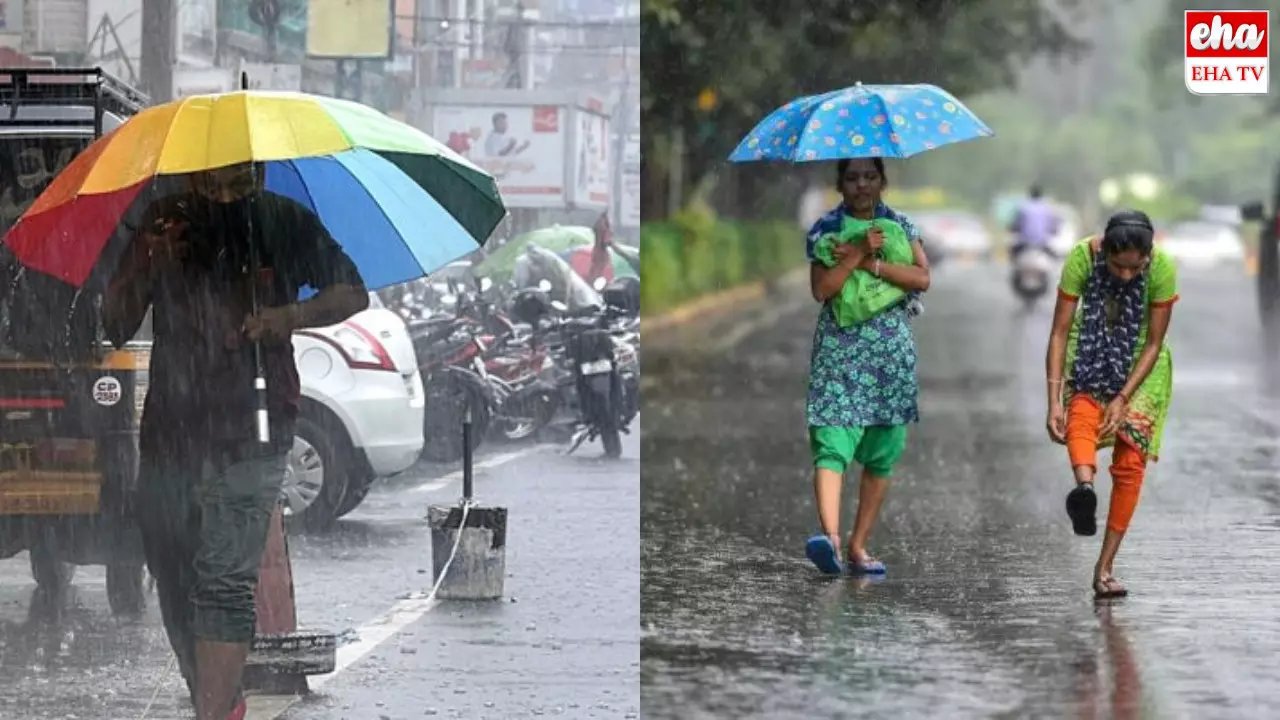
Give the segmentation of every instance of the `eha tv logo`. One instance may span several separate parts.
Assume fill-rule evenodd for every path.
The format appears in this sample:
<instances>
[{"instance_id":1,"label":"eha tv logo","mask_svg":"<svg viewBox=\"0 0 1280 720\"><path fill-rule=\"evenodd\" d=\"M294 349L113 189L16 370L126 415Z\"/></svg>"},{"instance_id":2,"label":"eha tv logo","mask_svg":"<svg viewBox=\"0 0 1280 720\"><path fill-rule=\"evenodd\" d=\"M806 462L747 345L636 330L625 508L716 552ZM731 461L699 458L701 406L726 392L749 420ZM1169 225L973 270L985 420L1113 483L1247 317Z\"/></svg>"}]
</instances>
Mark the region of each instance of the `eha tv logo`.
<instances>
[{"instance_id":1,"label":"eha tv logo","mask_svg":"<svg viewBox=\"0 0 1280 720\"><path fill-rule=\"evenodd\" d=\"M1269 93L1269 11L1238 10L1234 11L1186 11L1184 29L1185 58L1184 63L1184 78L1187 89L1194 94L1256 95Z\"/></svg>"}]
</instances>

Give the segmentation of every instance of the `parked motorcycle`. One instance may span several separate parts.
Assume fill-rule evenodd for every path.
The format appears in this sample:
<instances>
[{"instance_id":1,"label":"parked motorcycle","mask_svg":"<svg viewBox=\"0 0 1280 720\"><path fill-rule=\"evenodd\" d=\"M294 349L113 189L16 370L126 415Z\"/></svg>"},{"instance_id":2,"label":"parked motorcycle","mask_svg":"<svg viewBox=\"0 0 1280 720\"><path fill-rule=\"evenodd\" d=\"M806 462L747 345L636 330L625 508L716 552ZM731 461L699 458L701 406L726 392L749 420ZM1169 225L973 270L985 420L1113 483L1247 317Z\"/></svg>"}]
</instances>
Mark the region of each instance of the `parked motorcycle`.
<instances>
[{"instance_id":1,"label":"parked motorcycle","mask_svg":"<svg viewBox=\"0 0 1280 720\"><path fill-rule=\"evenodd\" d=\"M440 313L410 327L423 384L425 401L423 457L434 462L457 462L463 456L462 425L470 410L473 431L471 435L472 451L478 448L486 434L492 418L492 410L498 402L491 385L481 374L484 353L497 338L477 332L478 328L470 320L446 313Z\"/></svg>"},{"instance_id":2,"label":"parked motorcycle","mask_svg":"<svg viewBox=\"0 0 1280 720\"><path fill-rule=\"evenodd\" d=\"M494 287L490 279L481 277L474 292L455 284L450 290L456 294L443 296L442 304L453 311L441 313L411 329L422 373L427 405L424 421L424 457L437 462L454 462L462 457L461 425L469 408L471 412L473 450L489 432L511 441L529 438L552 420L558 405L556 388L541 378L541 372L548 361L546 350L530 344L530 334L495 309L493 299L487 296Z\"/></svg>"},{"instance_id":3,"label":"parked motorcycle","mask_svg":"<svg viewBox=\"0 0 1280 720\"><path fill-rule=\"evenodd\" d=\"M573 436L567 453L571 454L586 441L600 439L607 457L616 458L621 455L621 434L629 432L630 423L638 413L639 370L636 349L628 342L619 338L614 323L624 312L601 301L574 308L560 300L547 300L554 287L544 278L536 292L525 291L513 308L518 317L559 338L561 363L552 371L562 391L572 391L572 400L563 392L562 397L572 404L575 411ZM592 289L596 295L606 286L601 278Z\"/></svg>"}]
</instances>

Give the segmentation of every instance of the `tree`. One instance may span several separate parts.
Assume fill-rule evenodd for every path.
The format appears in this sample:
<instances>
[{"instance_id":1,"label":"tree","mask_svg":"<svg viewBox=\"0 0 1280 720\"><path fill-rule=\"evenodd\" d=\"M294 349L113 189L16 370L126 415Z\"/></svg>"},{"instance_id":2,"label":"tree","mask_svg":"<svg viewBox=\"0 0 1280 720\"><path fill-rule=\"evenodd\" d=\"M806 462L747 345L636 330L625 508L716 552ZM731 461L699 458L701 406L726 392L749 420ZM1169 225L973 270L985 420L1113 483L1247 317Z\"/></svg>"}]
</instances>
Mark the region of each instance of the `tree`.
<instances>
[{"instance_id":1,"label":"tree","mask_svg":"<svg viewBox=\"0 0 1280 720\"><path fill-rule=\"evenodd\" d=\"M672 137L684 140L684 187L692 187L718 168L740 138L771 109L795 97L851 85L858 80L869 83L926 82L937 84L960 96L1013 84L1018 61L1038 53L1073 53L1086 46L1069 31L1070 10L1086 0L1065 0L1053 11L1037 0L880 0L815 0L801 4L768 0L646 0L642 16L642 170L653 182L647 183L642 209L646 218L663 215L661 178L670 170L662 151L671 147ZM744 208L759 205L750 181L738 189ZM698 108L698 96L709 87L719 99L711 108Z\"/></svg>"}]
</instances>

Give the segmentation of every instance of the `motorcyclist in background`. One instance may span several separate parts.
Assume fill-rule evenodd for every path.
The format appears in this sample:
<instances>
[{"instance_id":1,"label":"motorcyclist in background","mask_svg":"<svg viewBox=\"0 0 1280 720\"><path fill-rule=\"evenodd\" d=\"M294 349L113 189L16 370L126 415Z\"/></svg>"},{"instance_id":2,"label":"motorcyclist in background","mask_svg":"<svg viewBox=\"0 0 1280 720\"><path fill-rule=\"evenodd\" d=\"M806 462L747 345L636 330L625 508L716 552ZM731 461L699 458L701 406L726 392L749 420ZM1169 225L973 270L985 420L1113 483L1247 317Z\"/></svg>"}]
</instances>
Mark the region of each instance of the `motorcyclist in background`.
<instances>
[{"instance_id":1,"label":"motorcyclist in background","mask_svg":"<svg viewBox=\"0 0 1280 720\"><path fill-rule=\"evenodd\" d=\"M1033 247L1043 250L1052 256L1057 257L1051 246L1052 241L1060 230L1062 219L1054 205L1043 197L1043 189L1038 184L1031 186L1027 197L1018 208L1009 229L1015 237L1010 252L1011 260L1016 260L1023 250Z\"/></svg>"}]
</instances>

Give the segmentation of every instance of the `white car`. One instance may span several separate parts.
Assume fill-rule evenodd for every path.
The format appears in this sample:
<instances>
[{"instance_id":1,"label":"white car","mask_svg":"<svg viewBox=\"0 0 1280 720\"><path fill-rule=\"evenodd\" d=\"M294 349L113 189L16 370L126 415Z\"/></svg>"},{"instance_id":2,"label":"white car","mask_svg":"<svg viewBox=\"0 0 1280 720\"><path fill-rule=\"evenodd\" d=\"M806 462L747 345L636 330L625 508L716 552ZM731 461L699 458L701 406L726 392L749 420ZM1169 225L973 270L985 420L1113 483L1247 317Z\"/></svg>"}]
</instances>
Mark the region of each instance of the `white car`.
<instances>
[{"instance_id":1,"label":"white car","mask_svg":"<svg viewBox=\"0 0 1280 720\"><path fill-rule=\"evenodd\" d=\"M416 462L423 447L424 392L413 347L405 322L370 293L370 307L342 323L329 327L299 331L293 337L295 359L301 383L302 400L294 443L282 492L286 513L300 515L306 525L319 528L352 511L363 500L375 480L405 471Z\"/></svg>"},{"instance_id":2,"label":"white car","mask_svg":"<svg viewBox=\"0 0 1280 720\"><path fill-rule=\"evenodd\" d=\"M1190 268L1204 268L1227 264L1242 264L1245 257L1244 244L1237 230L1230 225L1204 221L1187 221L1171 224L1159 234L1158 244L1182 266Z\"/></svg>"},{"instance_id":3,"label":"white car","mask_svg":"<svg viewBox=\"0 0 1280 720\"><path fill-rule=\"evenodd\" d=\"M926 248L933 248L943 257L967 260L979 260L988 258L992 254L994 245L992 235L980 218L965 210L931 210L909 215L924 239Z\"/></svg>"}]
</instances>

